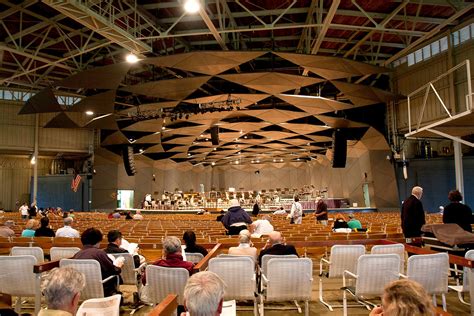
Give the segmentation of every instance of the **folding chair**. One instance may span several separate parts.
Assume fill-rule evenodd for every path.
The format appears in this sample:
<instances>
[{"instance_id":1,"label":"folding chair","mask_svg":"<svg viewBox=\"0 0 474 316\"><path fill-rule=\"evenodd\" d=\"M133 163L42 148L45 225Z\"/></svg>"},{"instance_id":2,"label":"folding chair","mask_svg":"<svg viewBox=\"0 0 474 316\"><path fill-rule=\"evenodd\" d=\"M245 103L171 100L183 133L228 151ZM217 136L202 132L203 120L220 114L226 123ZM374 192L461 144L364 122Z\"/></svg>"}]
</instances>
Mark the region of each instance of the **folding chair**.
<instances>
[{"instance_id":1,"label":"folding chair","mask_svg":"<svg viewBox=\"0 0 474 316\"><path fill-rule=\"evenodd\" d=\"M146 277L147 281L146 290L147 295L146 302L155 305L159 303L169 294L173 293L178 295L178 304L183 305L184 288L189 278L189 271L183 268L176 268L164 267L153 265L148 265L146 268Z\"/></svg>"},{"instance_id":2,"label":"folding chair","mask_svg":"<svg viewBox=\"0 0 474 316\"><path fill-rule=\"evenodd\" d=\"M186 255L186 261L189 261L195 264L199 263L204 257L201 253L191 253L187 252Z\"/></svg>"},{"instance_id":3,"label":"folding chair","mask_svg":"<svg viewBox=\"0 0 474 316\"><path fill-rule=\"evenodd\" d=\"M51 247L50 250L50 255L51 261L66 259L72 258L80 249L79 247Z\"/></svg>"},{"instance_id":4,"label":"folding chair","mask_svg":"<svg viewBox=\"0 0 474 316\"><path fill-rule=\"evenodd\" d=\"M16 247L12 247L10 255L14 256L27 255L31 255L35 257L37 259L37 263L39 264L44 262L44 253L42 248L38 247L26 247L14 246Z\"/></svg>"},{"instance_id":5,"label":"folding chair","mask_svg":"<svg viewBox=\"0 0 474 316\"><path fill-rule=\"evenodd\" d=\"M343 274L343 315L347 316L347 292L353 295L359 303L363 304L369 311L370 309L369 305L375 305L365 300L365 296L370 295L374 295L381 296L386 285L395 280L399 279L400 259L399 255L395 254L372 254L360 256L357 263L357 269L355 275L352 271L345 270ZM347 278L357 279L354 288L346 286L347 282Z\"/></svg>"},{"instance_id":6,"label":"folding chair","mask_svg":"<svg viewBox=\"0 0 474 316\"><path fill-rule=\"evenodd\" d=\"M459 301L464 304L466 305L470 305L470 303L466 302L464 299L464 293L469 292L469 285L467 269L465 266L463 269L463 277L462 284L460 284L459 279L460 278L456 277L456 285L454 286L448 286L448 288L457 292ZM470 250L466 252L465 257L467 259L474 260L474 250ZM455 265L455 269L457 273L457 265Z\"/></svg>"},{"instance_id":7,"label":"folding chair","mask_svg":"<svg viewBox=\"0 0 474 316\"><path fill-rule=\"evenodd\" d=\"M403 244L397 243L398 244L378 245L374 245L371 250L371 254L398 254L400 257L400 273L404 273L405 257L405 248Z\"/></svg>"}]
</instances>

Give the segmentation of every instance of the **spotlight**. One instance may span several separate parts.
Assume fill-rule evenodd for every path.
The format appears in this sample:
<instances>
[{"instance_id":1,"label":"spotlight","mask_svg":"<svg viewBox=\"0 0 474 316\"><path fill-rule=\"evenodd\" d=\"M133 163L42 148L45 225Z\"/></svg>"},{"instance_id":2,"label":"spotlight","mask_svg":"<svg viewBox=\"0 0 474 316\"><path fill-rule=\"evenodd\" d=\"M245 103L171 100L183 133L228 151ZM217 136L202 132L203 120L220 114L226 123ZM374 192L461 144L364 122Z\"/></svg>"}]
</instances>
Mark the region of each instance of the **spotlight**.
<instances>
[{"instance_id":1,"label":"spotlight","mask_svg":"<svg viewBox=\"0 0 474 316\"><path fill-rule=\"evenodd\" d=\"M34 155L31 157L30 164L35 165L36 163L36 156Z\"/></svg>"},{"instance_id":2,"label":"spotlight","mask_svg":"<svg viewBox=\"0 0 474 316\"><path fill-rule=\"evenodd\" d=\"M211 165L214 166L215 164L215 162L212 162Z\"/></svg>"},{"instance_id":3,"label":"spotlight","mask_svg":"<svg viewBox=\"0 0 474 316\"><path fill-rule=\"evenodd\" d=\"M131 53L126 56L126 61L129 63L134 63L138 62L138 57L135 55Z\"/></svg>"},{"instance_id":4,"label":"spotlight","mask_svg":"<svg viewBox=\"0 0 474 316\"><path fill-rule=\"evenodd\" d=\"M92 111L86 111L85 114L89 116L93 115L95 113Z\"/></svg>"},{"instance_id":5,"label":"spotlight","mask_svg":"<svg viewBox=\"0 0 474 316\"><path fill-rule=\"evenodd\" d=\"M184 8L187 13L192 13L190 14L197 13L200 9L201 8L199 0L186 0L184 4Z\"/></svg>"}]
</instances>

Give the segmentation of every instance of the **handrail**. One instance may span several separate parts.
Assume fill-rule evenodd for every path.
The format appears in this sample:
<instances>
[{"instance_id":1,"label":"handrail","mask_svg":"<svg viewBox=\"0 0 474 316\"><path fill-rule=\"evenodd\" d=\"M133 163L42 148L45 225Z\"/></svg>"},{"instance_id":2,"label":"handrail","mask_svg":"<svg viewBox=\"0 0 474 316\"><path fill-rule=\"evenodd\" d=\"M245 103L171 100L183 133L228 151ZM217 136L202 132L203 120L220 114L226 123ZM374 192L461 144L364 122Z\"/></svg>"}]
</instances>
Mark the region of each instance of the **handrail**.
<instances>
[{"instance_id":1,"label":"handrail","mask_svg":"<svg viewBox=\"0 0 474 316\"><path fill-rule=\"evenodd\" d=\"M195 273L201 271L203 271L207 266L210 259L217 256L219 248L222 246L220 245L222 244L218 243L213 247L213 249L209 251L207 255L202 259L194 266L193 271Z\"/></svg>"},{"instance_id":2,"label":"handrail","mask_svg":"<svg viewBox=\"0 0 474 316\"><path fill-rule=\"evenodd\" d=\"M169 294L147 315L152 316L168 316L173 315L177 308L178 307L177 296L176 294Z\"/></svg>"}]
</instances>

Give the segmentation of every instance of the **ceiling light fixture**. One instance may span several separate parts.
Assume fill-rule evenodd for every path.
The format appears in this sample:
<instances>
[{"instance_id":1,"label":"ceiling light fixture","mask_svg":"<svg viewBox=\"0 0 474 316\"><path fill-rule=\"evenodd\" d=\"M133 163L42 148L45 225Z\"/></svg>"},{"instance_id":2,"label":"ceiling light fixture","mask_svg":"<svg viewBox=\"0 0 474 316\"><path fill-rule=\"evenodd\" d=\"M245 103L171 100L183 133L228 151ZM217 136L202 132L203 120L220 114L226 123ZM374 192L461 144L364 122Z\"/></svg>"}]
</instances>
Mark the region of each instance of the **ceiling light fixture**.
<instances>
[{"instance_id":1,"label":"ceiling light fixture","mask_svg":"<svg viewBox=\"0 0 474 316\"><path fill-rule=\"evenodd\" d=\"M31 157L30 164L35 165L36 163L36 156L34 155Z\"/></svg>"},{"instance_id":2,"label":"ceiling light fixture","mask_svg":"<svg viewBox=\"0 0 474 316\"><path fill-rule=\"evenodd\" d=\"M85 114L89 116L93 115L94 113L95 112L88 110L90 111L86 111Z\"/></svg>"},{"instance_id":3,"label":"ceiling light fixture","mask_svg":"<svg viewBox=\"0 0 474 316\"><path fill-rule=\"evenodd\" d=\"M126 56L126 61L129 63L134 63L138 62L138 57L135 55L131 53Z\"/></svg>"},{"instance_id":4,"label":"ceiling light fixture","mask_svg":"<svg viewBox=\"0 0 474 316\"><path fill-rule=\"evenodd\" d=\"M215 164L215 162L212 162L211 165L214 166Z\"/></svg>"},{"instance_id":5,"label":"ceiling light fixture","mask_svg":"<svg viewBox=\"0 0 474 316\"><path fill-rule=\"evenodd\" d=\"M200 10L201 6L199 0L186 0L184 3L184 8L187 13L192 13L190 14L196 13Z\"/></svg>"}]
</instances>

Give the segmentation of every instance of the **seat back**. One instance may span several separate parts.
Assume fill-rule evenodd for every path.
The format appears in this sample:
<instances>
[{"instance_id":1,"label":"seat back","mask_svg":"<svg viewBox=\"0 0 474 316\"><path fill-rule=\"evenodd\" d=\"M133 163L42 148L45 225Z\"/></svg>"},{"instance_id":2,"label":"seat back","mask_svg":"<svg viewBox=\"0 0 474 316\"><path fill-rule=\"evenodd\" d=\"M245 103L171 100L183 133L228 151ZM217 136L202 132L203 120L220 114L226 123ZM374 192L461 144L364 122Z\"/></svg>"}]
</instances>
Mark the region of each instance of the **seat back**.
<instances>
[{"instance_id":1,"label":"seat back","mask_svg":"<svg viewBox=\"0 0 474 316\"><path fill-rule=\"evenodd\" d=\"M201 253L192 253L186 252L186 261L189 261L195 264L199 263L204 257Z\"/></svg>"},{"instance_id":2,"label":"seat back","mask_svg":"<svg viewBox=\"0 0 474 316\"><path fill-rule=\"evenodd\" d=\"M469 282L468 273L468 269L469 268L465 267L463 269L463 284L462 282L463 288L463 292L468 292L469 290ZM474 250L470 250L466 252L465 257L467 259L474 260Z\"/></svg>"},{"instance_id":3,"label":"seat back","mask_svg":"<svg viewBox=\"0 0 474 316\"><path fill-rule=\"evenodd\" d=\"M224 281L226 285L224 300L254 300L255 298L256 285L255 268L255 263L252 258L245 256L239 257L221 257L210 259L208 266L208 270L218 274Z\"/></svg>"},{"instance_id":4,"label":"seat back","mask_svg":"<svg viewBox=\"0 0 474 316\"><path fill-rule=\"evenodd\" d=\"M262 258L261 269L262 267L262 273L266 275L268 270L267 268L268 264L268 261L273 258L287 259L298 258L298 256L293 254L291 255L264 255Z\"/></svg>"},{"instance_id":5,"label":"seat back","mask_svg":"<svg viewBox=\"0 0 474 316\"><path fill-rule=\"evenodd\" d=\"M35 256L31 255L20 255L16 256L0 256L0 292L16 296L20 296L31 297L35 296L35 275L33 272L33 266L37 264L37 260Z\"/></svg>"},{"instance_id":6,"label":"seat back","mask_svg":"<svg viewBox=\"0 0 474 316\"><path fill-rule=\"evenodd\" d=\"M120 307L121 295L117 294L108 297L102 298L89 299L84 301L80 306L76 314L77 315L83 315L106 316L120 316Z\"/></svg>"},{"instance_id":7,"label":"seat back","mask_svg":"<svg viewBox=\"0 0 474 316\"><path fill-rule=\"evenodd\" d=\"M85 288L81 291L81 299L99 298L103 298L104 294L102 282L102 276L99 261L92 259L60 259L60 267L69 266L83 273L85 277L86 284Z\"/></svg>"},{"instance_id":8,"label":"seat back","mask_svg":"<svg viewBox=\"0 0 474 316\"><path fill-rule=\"evenodd\" d=\"M357 277L355 289L355 294L359 296L362 295L382 295L385 286L391 282L399 279L400 259L399 255L395 254L371 254L367 255L363 255L359 257L357 265Z\"/></svg>"},{"instance_id":9,"label":"seat back","mask_svg":"<svg viewBox=\"0 0 474 316\"><path fill-rule=\"evenodd\" d=\"M377 245L373 246L371 250L371 254L398 254L400 257L400 272L402 273L404 272L405 256L405 249L403 244L398 243L398 244L381 245Z\"/></svg>"},{"instance_id":10,"label":"seat back","mask_svg":"<svg viewBox=\"0 0 474 316\"><path fill-rule=\"evenodd\" d=\"M308 258L273 258L268 261L267 270L267 287L266 300L269 301L305 300L310 300L312 291L312 273L313 271L312 260Z\"/></svg>"},{"instance_id":11,"label":"seat back","mask_svg":"<svg viewBox=\"0 0 474 316\"><path fill-rule=\"evenodd\" d=\"M435 253L437 254L418 255L414 255L408 258L407 273L408 278L413 280L421 284L429 294L434 294L447 293L448 289L449 257L447 253Z\"/></svg>"},{"instance_id":12,"label":"seat back","mask_svg":"<svg viewBox=\"0 0 474 316\"><path fill-rule=\"evenodd\" d=\"M136 285L137 283L137 273L135 270L133 255L129 253L116 253L112 254L108 254L116 258L120 257L124 257L125 259L124 264L121 269L121 276L123 280L123 284L128 285Z\"/></svg>"},{"instance_id":13,"label":"seat back","mask_svg":"<svg viewBox=\"0 0 474 316\"><path fill-rule=\"evenodd\" d=\"M178 295L178 304L183 306L183 300L184 288L189 277L189 271L183 268L176 268L164 267L153 265L148 265L146 268L146 272L147 286L149 287L148 294L148 300L152 303L160 303L168 294L173 293Z\"/></svg>"},{"instance_id":14,"label":"seat back","mask_svg":"<svg viewBox=\"0 0 474 316\"><path fill-rule=\"evenodd\" d=\"M26 255L30 255L34 256L37 260L38 265L39 264L44 262L44 253L42 248L38 247L24 247L16 246L11 248L11 255L14 256Z\"/></svg>"},{"instance_id":15,"label":"seat back","mask_svg":"<svg viewBox=\"0 0 474 316\"><path fill-rule=\"evenodd\" d=\"M331 249L330 255L329 278L342 278L344 270L347 270L353 272L357 270L357 263L360 256L365 254L365 246L361 245L333 245Z\"/></svg>"},{"instance_id":16,"label":"seat back","mask_svg":"<svg viewBox=\"0 0 474 316\"><path fill-rule=\"evenodd\" d=\"M80 249L79 247L51 247L50 249L50 253L51 261L66 259L72 258Z\"/></svg>"}]
</instances>

